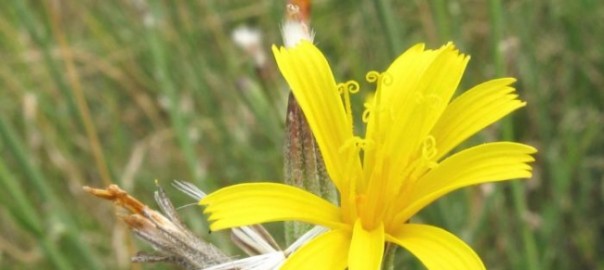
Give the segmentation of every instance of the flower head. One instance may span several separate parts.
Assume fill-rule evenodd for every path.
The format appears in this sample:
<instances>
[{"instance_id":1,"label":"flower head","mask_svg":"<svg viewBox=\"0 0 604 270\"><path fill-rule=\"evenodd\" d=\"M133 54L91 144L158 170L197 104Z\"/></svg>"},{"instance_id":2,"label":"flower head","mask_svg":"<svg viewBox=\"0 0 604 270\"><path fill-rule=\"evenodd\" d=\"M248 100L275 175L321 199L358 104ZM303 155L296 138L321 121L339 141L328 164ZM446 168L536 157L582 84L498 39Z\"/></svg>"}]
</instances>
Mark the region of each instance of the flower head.
<instances>
[{"instance_id":1,"label":"flower head","mask_svg":"<svg viewBox=\"0 0 604 270\"><path fill-rule=\"evenodd\" d=\"M295 220L328 227L329 231L310 241L293 254L281 269L378 269L381 264L385 242L395 243L410 251L429 269L484 269L484 265L472 249L458 238L442 229L424 224L410 224L409 219L431 202L456 189L481 183L531 177L532 155L536 150L530 146L511 142L486 143L448 155L459 144L482 129L526 104L518 99L511 85L515 79L506 78L489 81L478 85L451 101L470 57L459 53L451 43L436 50L427 50L420 44L409 49L395 60L385 72L369 72L365 78L376 85L375 95L367 104L361 120L366 124L364 137L354 134L350 95L359 90L359 84L353 81L337 84L325 57L313 44L304 41L292 48L272 48L278 65L302 109L315 136L324 159L327 170L340 195L340 205L334 205L319 197L299 188L275 183L247 183L224 188L209 195L200 201L211 222L211 229L216 230L265 222Z\"/></svg>"}]
</instances>

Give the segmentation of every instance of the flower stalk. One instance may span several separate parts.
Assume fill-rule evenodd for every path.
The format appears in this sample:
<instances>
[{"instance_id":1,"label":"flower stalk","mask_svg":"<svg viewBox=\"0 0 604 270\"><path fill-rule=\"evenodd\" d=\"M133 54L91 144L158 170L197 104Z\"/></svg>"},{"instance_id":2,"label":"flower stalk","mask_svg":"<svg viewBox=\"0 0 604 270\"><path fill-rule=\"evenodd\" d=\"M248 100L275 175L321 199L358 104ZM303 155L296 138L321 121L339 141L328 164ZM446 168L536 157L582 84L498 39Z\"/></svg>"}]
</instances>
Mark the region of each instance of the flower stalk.
<instances>
[{"instance_id":1,"label":"flower stalk","mask_svg":"<svg viewBox=\"0 0 604 270\"><path fill-rule=\"evenodd\" d=\"M337 203L337 192L328 175L315 138L297 101L290 91L288 99L285 130L285 138L283 150L284 158L284 182L290 185L302 188L334 203ZM285 19L282 34L286 46L293 46L303 40L312 41L313 35L309 26L310 8L310 1L300 0L290 0L286 8ZM292 243L314 226L298 222L285 222L285 238L288 245Z\"/></svg>"}]
</instances>

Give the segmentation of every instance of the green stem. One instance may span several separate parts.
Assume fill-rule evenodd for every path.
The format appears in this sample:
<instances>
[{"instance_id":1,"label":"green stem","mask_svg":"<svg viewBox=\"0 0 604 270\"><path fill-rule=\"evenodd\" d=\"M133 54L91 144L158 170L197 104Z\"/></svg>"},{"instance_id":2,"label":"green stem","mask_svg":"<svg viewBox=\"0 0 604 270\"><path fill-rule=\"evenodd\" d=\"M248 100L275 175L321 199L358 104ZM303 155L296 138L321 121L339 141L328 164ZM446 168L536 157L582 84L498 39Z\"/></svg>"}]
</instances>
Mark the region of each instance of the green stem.
<instances>
[{"instance_id":1,"label":"green stem","mask_svg":"<svg viewBox=\"0 0 604 270\"><path fill-rule=\"evenodd\" d=\"M534 236L529 227L527 223L522 223L526 225L521 226L521 231L524 249L526 253L526 269L533 270L537 270L542 268L539 267L537 249L535 241ZM519 219L520 218L523 219L529 211L526 203L525 186L523 181L515 181L512 185L512 192L514 207Z\"/></svg>"},{"instance_id":2,"label":"green stem","mask_svg":"<svg viewBox=\"0 0 604 270\"><path fill-rule=\"evenodd\" d=\"M493 57L495 64L495 72L497 76L504 76L506 68L505 63L505 56L499 47L504 38L504 25L503 21L504 15L504 9L501 0L489 0L489 9L491 21L491 42ZM538 257L535 239L527 224L521 225L521 232L525 257L525 262L524 269L533 270L540 269L538 262ZM517 214L518 218L522 218L529 212L525 196L525 189L524 182L517 181L512 183L512 192L514 208ZM502 135L504 140L513 140L514 136L514 129L512 119L505 119L502 123Z\"/></svg>"},{"instance_id":3,"label":"green stem","mask_svg":"<svg viewBox=\"0 0 604 270\"><path fill-rule=\"evenodd\" d=\"M449 14L447 10L447 6L448 2L445 0L434 0L434 8L437 26L439 37L439 41L449 41L452 39L451 30L451 25L452 27L451 21L449 18Z\"/></svg>"},{"instance_id":4,"label":"green stem","mask_svg":"<svg viewBox=\"0 0 604 270\"><path fill-rule=\"evenodd\" d=\"M399 53L402 48L401 44L400 29L400 25L401 23L397 21L392 13L393 8L392 7L390 0L375 0L374 3L378 12L378 16L383 27L385 31L389 47L389 57L394 57L399 54Z\"/></svg>"},{"instance_id":5,"label":"green stem","mask_svg":"<svg viewBox=\"0 0 604 270\"><path fill-rule=\"evenodd\" d=\"M385 250L384 255L383 261L382 270L394 270L395 268L395 259L396 251L398 248L398 246L393 244L388 243Z\"/></svg>"}]
</instances>

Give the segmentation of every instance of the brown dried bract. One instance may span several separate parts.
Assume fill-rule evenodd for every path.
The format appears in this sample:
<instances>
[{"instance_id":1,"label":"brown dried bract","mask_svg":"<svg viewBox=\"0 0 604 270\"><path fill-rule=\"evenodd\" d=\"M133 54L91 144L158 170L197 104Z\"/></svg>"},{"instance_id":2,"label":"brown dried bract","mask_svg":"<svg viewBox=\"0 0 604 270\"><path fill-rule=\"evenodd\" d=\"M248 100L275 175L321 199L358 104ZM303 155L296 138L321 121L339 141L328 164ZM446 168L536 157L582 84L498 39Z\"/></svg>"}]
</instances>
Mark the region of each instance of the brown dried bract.
<instances>
[{"instance_id":1,"label":"brown dried bract","mask_svg":"<svg viewBox=\"0 0 604 270\"><path fill-rule=\"evenodd\" d=\"M117 185L113 184L104 189L99 189L93 188L86 186L83 187L84 191L85 191L97 197L112 201L131 212L141 214L146 206L138 200L131 196L125 191L120 188Z\"/></svg>"},{"instance_id":2,"label":"brown dried bract","mask_svg":"<svg viewBox=\"0 0 604 270\"><path fill-rule=\"evenodd\" d=\"M120 217L136 235L151 245L159 253L153 254L139 253L131 259L135 262L152 263L161 262L176 264L186 269L200 269L229 261L229 258L216 247L198 238L184 226L177 215L173 205L159 186L155 194L155 199L163 213L154 210L130 195L116 185L111 185L104 189L84 187L85 191L97 197L112 201L117 205L129 211L131 213Z\"/></svg>"},{"instance_id":3,"label":"brown dried bract","mask_svg":"<svg viewBox=\"0 0 604 270\"><path fill-rule=\"evenodd\" d=\"M309 23L311 8L311 4L310 0L288 0L288 3L286 13L286 18L289 19L298 20L305 23Z\"/></svg>"}]
</instances>

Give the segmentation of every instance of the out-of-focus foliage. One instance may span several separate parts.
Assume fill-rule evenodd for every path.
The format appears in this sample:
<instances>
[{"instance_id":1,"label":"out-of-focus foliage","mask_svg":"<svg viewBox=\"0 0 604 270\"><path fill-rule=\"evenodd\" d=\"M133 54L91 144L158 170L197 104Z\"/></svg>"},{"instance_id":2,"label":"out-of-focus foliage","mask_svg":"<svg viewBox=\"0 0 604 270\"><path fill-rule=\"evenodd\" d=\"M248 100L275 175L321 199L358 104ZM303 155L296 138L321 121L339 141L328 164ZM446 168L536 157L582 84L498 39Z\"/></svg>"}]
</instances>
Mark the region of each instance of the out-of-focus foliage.
<instances>
[{"instance_id":1,"label":"out-of-focus foliage","mask_svg":"<svg viewBox=\"0 0 604 270\"><path fill-rule=\"evenodd\" d=\"M270 44L280 44L279 30L284 4L276 1L178 1L6 0L0 11L0 222L0 269L133 269L128 259L134 250L148 248L133 240L116 219L112 207L81 192L82 185L103 186L113 181L151 204L155 178L166 187L171 179L188 180L209 191L228 184L253 180L280 180L282 176L281 146L287 90L271 58ZM530 143L539 149L534 178L527 182L478 187L453 194L421 213L417 221L440 225L459 235L478 251L489 269L595 269L604 267L604 214L604 140L602 135L604 94L604 23L604 5L598 1L463 0L403 1L322 1L313 2L312 22L318 46L328 55L338 80L362 79L368 69L384 70L395 56L414 43L425 42L432 48L451 40L472 58L461 88L465 89L496 76L518 77L517 88L529 105L504 122L473 139L475 143L502 138ZM259 29L263 36L258 52L266 54L266 64L257 66L252 55L234 44L230 33L243 24ZM181 214L202 236L207 230L200 209L189 207ZM401 250L398 258L407 270L422 267ZM208 238L228 249L229 242L219 233ZM168 189L178 205L189 203L177 191ZM355 102L362 102L363 94L356 96Z\"/></svg>"}]
</instances>

